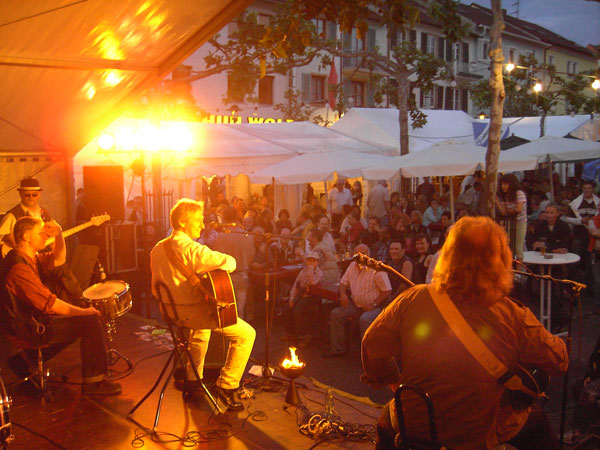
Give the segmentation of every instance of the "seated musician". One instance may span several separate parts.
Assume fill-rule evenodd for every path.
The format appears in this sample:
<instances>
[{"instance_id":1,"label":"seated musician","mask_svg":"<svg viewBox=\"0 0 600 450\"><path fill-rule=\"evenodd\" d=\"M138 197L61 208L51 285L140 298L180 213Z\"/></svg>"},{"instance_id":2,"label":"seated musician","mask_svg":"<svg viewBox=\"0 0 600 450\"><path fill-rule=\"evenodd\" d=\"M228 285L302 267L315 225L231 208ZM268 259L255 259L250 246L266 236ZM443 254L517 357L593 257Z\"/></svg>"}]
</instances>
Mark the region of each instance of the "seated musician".
<instances>
[{"instance_id":1,"label":"seated musician","mask_svg":"<svg viewBox=\"0 0 600 450\"><path fill-rule=\"evenodd\" d=\"M173 231L170 236L156 244L151 253L152 285L156 295L156 283L160 281L166 284L177 306L177 313L187 327L193 330L191 340L191 352L193 361L188 363L186 371L187 382L185 384L193 399L197 397L200 386L195 382L193 370L189 364L194 364L202 378L204 361L212 331L222 333L229 342L226 361L221 371L215 387L215 393L230 410L242 410L244 405L235 398L234 392L237 390L251 352L256 334L254 328L239 317L236 324L220 328L211 308L212 304L204 299L204 295L193 285L179 267L181 263L198 275L217 269L233 272L236 268L236 261L232 256L212 250L194 240L199 237L204 225L203 216L203 203L188 199L180 199L170 211L170 220ZM168 251L167 246L171 246L173 252ZM172 257L179 258L174 262Z\"/></svg>"},{"instance_id":2,"label":"seated musician","mask_svg":"<svg viewBox=\"0 0 600 450\"><path fill-rule=\"evenodd\" d=\"M565 342L547 331L530 311L507 298L513 284L512 256L504 230L490 219L483 217L464 217L450 231L435 269L433 285L418 285L405 291L378 316L366 332L362 342L363 381L377 389L388 385L395 392L400 384L417 386L428 394L432 400L438 439L441 444L454 449L491 449L501 442L508 442L519 450L544 449L558 449L558 440L547 419L537 405L521 410L514 409L503 384L486 370L456 335L450 325L455 326L460 320L448 322L434 302L430 288L446 293L466 323L498 360L511 370L517 364L534 366L552 375L567 371L568 359ZM407 435L414 439L429 439L429 423L425 403L418 395L408 390L402 397ZM399 429L394 400L378 424L378 449L394 448L394 438Z\"/></svg>"},{"instance_id":3,"label":"seated musician","mask_svg":"<svg viewBox=\"0 0 600 450\"><path fill-rule=\"evenodd\" d=\"M326 358L340 356L346 354L345 341L345 327L348 321L358 316L358 320L361 336L381 311L392 290L388 275L386 272L365 268L353 261L348 267L340 281L339 292L340 306L331 311L330 338L330 347L322 356ZM355 247L354 252L369 255L369 248L364 244L360 244Z\"/></svg>"},{"instance_id":4,"label":"seated musician","mask_svg":"<svg viewBox=\"0 0 600 450\"><path fill-rule=\"evenodd\" d=\"M66 250L60 226L54 221L44 223L41 219L25 216L18 219L14 226L13 235L16 247L9 252L2 264L0 272L0 285L6 288L2 295L10 295L25 310L33 311L39 322L45 323L45 332L41 338L49 346L44 352L44 359L48 359L70 343L79 338L81 347L82 393L90 395L113 395L122 392L119 384L110 382L106 379L107 365L107 356L104 343L103 328L99 319L100 312L94 308L79 308L56 297L42 282L39 276L66 262ZM28 362L21 352L8 359L9 367L20 377L26 376L29 372ZM46 239L55 236L55 244L53 253L37 253L45 247ZM10 331L12 327L8 324L6 332L11 335ZM24 336L11 336L19 340ZM35 345L39 342L31 342L30 345Z\"/></svg>"}]
</instances>

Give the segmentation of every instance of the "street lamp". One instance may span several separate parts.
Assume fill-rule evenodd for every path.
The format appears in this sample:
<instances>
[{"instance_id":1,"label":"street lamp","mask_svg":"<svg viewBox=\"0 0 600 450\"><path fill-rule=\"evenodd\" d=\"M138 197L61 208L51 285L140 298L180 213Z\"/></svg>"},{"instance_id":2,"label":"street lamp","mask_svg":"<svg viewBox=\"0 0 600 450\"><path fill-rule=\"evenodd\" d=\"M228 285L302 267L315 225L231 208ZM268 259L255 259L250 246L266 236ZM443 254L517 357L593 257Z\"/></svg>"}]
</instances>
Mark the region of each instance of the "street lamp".
<instances>
[{"instance_id":1,"label":"street lamp","mask_svg":"<svg viewBox=\"0 0 600 450\"><path fill-rule=\"evenodd\" d=\"M533 91L537 93L541 92L542 88L542 84L538 82L537 81L533 87Z\"/></svg>"},{"instance_id":2,"label":"street lamp","mask_svg":"<svg viewBox=\"0 0 600 450\"><path fill-rule=\"evenodd\" d=\"M515 65L512 63L508 63L506 66L506 71L510 73L511 71L515 69Z\"/></svg>"}]
</instances>

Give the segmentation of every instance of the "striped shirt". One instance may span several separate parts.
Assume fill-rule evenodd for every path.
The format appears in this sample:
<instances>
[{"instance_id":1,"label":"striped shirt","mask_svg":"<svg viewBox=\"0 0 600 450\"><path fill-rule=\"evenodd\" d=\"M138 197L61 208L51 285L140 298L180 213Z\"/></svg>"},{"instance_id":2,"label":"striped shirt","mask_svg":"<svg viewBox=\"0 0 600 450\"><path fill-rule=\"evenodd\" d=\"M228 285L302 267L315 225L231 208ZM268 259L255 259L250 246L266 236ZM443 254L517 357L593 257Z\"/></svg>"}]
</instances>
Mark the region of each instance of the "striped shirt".
<instances>
[{"instance_id":1,"label":"striped shirt","mask_svg":"<svg viewBox=\"0 0 600 450\"><path fill-rule=\"evenodd\" d=\"M347 269L340 281L341 285L349 286L352 294L352 300L357 307L368 311L373 309L377 306L373 303L379 295L383 292L392 290L389 278L386 272L377 271L359 266L356 262L352 262Z\"/></svg>"}]
</instances>

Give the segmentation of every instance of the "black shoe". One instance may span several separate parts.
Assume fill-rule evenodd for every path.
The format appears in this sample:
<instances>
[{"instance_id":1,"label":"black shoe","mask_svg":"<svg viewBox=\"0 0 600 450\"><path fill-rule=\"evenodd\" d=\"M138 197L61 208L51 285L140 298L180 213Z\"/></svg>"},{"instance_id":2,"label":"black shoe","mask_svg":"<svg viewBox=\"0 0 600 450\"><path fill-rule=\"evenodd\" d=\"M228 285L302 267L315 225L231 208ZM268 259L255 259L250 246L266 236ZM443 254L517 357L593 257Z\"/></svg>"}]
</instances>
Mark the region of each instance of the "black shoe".
<instances>
[{"instance_id":1,"label":"black shoe","mask_svg":"<svg viewBox=\"0 0 600 450\"><path fill-rule=\"evenodd\" d=\"M218 398L224 403L228 410L237 411L242 411L244 408L243 404L240 401L236 400L234 393L235 393L236 389L226 389L215 385L213 389L214 394Z\"/></svg>"},{"instance_id":2,"label":"black shoe","mask_svg":"<svg viewBox=\"0 0 600 450\"><path fill-rule=\"evenodd\" d=\"M86 395L98 395L105 396L116 395L121 393L121 384L117 383L110 382L106 380L102 380L102 381L94 383L84 383L82 386L82 393Z\"/></svg>"}]
</instances>

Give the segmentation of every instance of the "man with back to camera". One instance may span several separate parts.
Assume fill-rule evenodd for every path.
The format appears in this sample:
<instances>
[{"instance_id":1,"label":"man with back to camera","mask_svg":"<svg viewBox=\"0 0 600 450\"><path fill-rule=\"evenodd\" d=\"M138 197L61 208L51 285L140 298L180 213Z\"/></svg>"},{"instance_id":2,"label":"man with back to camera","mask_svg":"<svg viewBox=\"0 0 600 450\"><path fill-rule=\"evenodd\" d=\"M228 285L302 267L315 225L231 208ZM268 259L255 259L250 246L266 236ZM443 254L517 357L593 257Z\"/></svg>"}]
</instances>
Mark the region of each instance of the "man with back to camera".
<instances>
[{"instance_id":1,"label":"man with back to camera","mask_svg":"<svg viewBox=\"0 0 600 450\"><path fill-rule=\"evenodd\" d=\"M465 217L452 227L440 254L432 284L415 286L403 292L378 316L366 332L362 342L363 381L375 388L388 386L395 392L400 384L418 386L430 396L433 405L439 442L448 447L469 450L494 448L498 443L508 442L519 450L558 449L558 440L543 412L536 406L518 409L511 404L501 378L493 377L459 339L451 327L456 321L446 321L433 297L447 294L447 299L488 350L509 370L517 365L536 367L553 376L565 372L569 366L565 342L545 329L530 310L506 298L513 284L512 257L505 231L488 217ZM429 424L425 404L420 397L409 390L402 395L407 432L413 438L429 439ZM393 439L399 429L393 400L378 422L378 449L394 448Z\"/></svg>"},{"instance_id":2,"label":"man with back to camera","mask_svg":"<svg viewBox=\"0 0 600 450\"><path fill-rule=\"evenodd\" d=\"M238 387L252 349L256 334L255 329L239 317L236 324L218 329L218 323L212 312L209 304L172 259L166 246L170 246L176 258L194 273L199 275L216 269L232 272L236 270L236 260L232 256L212 250L196 241L199 237L204 225L203 203L188 199L180 199L171 210L170 219L173 232L170 236L156 244L151 253L152 289L156 296L156 283L160 281L166 284L174 299L179 317L183 319L185 326L193 330L190 342L193 361L187 363L187 379L184 387L194 398L200 386L195 383L193 370L189 364L194 364L202 378L204 362L212 330L222 334L229 342L226 360L215 386L215 393L229 409L236 411L243 410L243 404L236 399L234 394Z\"/></svg>"}]
</instances>

